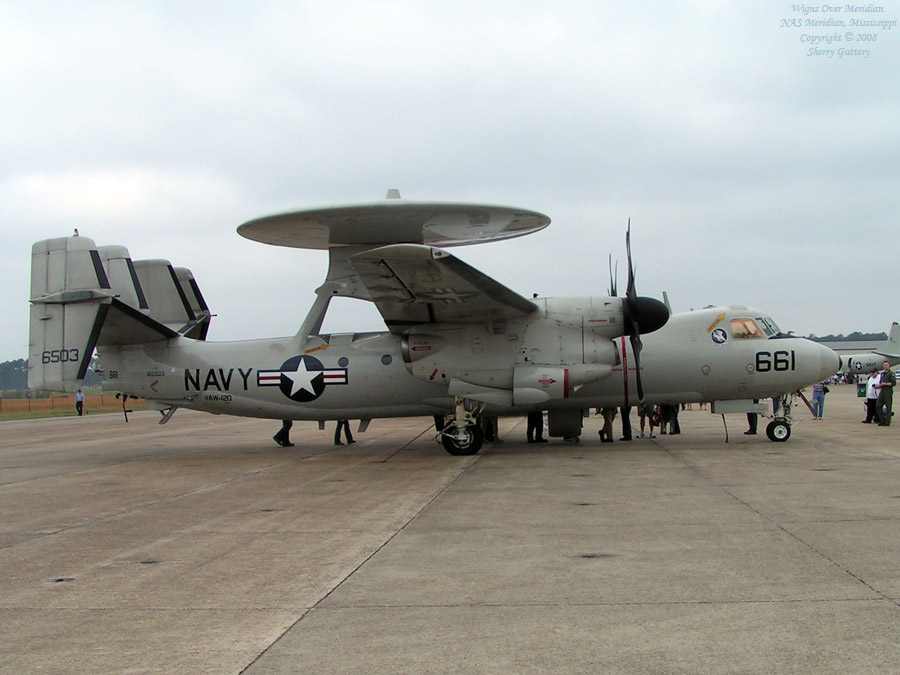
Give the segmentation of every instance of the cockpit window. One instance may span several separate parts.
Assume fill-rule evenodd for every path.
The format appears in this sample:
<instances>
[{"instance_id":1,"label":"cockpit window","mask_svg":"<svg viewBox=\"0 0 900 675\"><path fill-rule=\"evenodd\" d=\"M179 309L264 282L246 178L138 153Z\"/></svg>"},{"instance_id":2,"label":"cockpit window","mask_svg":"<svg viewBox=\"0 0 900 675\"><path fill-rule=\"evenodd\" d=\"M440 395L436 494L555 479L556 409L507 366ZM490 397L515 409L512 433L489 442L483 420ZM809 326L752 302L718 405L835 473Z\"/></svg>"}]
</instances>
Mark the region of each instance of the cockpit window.
<instances>
[{"instance_id":1,"label":"cockpit window","mask_svg":"<svg viewBox=\"0 0 900 675\"><path fill-rule=\"evenodd\" d=\"M772 337L781 333L779 328L771 318L765 317L758 317L756 320L768 337Z\"/></svg>"},{"instance_id":2,"label":"cockpit window","mask_svg":"<svg viewBox=\"0 0 900 675\"><path fill-rule=\"evenodd\" d=\"M763 338L764 334L755 321L750 318L736 318L730 320L732 336L737 339L748 338Z\"/></svg>"}]
</instances>

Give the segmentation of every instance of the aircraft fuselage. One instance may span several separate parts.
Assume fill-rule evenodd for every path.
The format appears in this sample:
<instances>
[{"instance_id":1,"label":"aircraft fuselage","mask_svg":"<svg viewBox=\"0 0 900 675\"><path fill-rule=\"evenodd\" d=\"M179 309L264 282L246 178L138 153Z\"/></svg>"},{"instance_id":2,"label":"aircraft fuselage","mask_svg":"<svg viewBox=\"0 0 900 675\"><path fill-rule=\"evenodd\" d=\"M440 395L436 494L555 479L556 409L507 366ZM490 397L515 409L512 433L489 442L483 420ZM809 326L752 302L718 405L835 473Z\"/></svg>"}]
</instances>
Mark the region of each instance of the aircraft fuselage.
<instances>
[{"instance_id":1,"label":"aircraft fuselage","mask_svg":"<svg viewBox=\"0 0 900 675\"><path fill-rule=\"evenodd\" d=\"M402 336L390 333L334 334L311 339L301 353L297 337L235 342L205 342L182 338L134 346L104 347L100 353L105 386L167 406L178 406L219 414L301 420L364 419L435 414L451 410L461 387L498 414L522 414L535 409L581 409L637 403L634 358L628 338L588 341L577 317L564 326L543 314L498 326L424 326ZM716 308L672 315L665 327L642 338L641 367L646 400L656 404L741 399L759 399L790 392L829 376L838 370L838 358L832 350L800 337L741 334L742 319L756 319L760 313L742 308ZM514 390L523 385L547 392L544 400L536 401L524 395L514 402ZM410 355L418 346L426 355Z\"/></svg>"}]
</instances>

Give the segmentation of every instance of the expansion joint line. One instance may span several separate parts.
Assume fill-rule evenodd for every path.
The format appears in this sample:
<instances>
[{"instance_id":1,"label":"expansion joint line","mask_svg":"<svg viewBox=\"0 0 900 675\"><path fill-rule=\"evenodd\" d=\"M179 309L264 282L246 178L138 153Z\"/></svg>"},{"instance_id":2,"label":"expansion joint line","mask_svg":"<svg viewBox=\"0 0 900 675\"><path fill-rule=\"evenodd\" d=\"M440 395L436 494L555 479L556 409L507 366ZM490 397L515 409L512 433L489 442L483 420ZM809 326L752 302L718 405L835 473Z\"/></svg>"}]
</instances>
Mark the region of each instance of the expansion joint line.
<instances>
[{"instance_id":1,"label":"expansion joint line","mask_svg":"<svg viewBox=\"0 0 900 675\"><path fill-rule=\"evenodd\" d=\"M312 611L317 608L348 580L390 543L452 486L472 467L481 460L483 456L479 455L474 457L472 462L462 467L455 477L442 487L395 532L339 581L312 606L304 611L299 618L286 629L267 647L239 672L245 672L261 659L266 652L277 644ZM402 447L407 446L429 430L427 429L414 439Z\"/></svg>"},{"instance_id":2,"label":"expansion joint line","mask_svg":"<svg viewBox=\"0 0 900 675\"><path fill-rule=\"evenodd\" d=\"M892 598L876 588L870 583L837 562L822 551L818 549L790 530L746 501L739 497L726 487L713 480L684 457L679 456L669 449L664 448L665 452L674 459L690 469L696 475L726 494L732 499L754 513L760 518L774 526L779 530L836 568L852 578L857 582L884 600L900 607L900 600Z\"/></svg>"}]
</instances>

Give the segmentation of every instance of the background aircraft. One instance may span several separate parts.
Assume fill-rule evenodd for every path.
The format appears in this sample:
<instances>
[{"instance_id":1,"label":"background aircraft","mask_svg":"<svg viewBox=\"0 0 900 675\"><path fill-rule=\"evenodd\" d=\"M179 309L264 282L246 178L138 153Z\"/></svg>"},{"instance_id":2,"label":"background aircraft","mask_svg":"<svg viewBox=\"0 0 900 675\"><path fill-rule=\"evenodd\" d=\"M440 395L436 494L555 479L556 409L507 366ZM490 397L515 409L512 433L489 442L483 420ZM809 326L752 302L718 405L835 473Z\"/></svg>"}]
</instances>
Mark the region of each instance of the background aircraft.
<instances>
[{"instance_id":1,"label":"background aircraft","mask_svg":"<svg viewBox=\"0 0 900 675\"><path fill-rule=\"evenodd\" d=\"M841 362L840 371L854 374L869 373L875 370L882 370L885 360L893 367L900 362L900 324L893 322L886 341L870 352L847 354L840 354Z\"/></svg>"},{"instance_id":2,"label":"background aircraft","mask_svg":"<svg viewBox=\"0 0 900 675\"><path fill-rule=\"evenodd\" d=\"M579 436L583 415L590 407L630 405L645 397L653 403L751 401L793 391L835 373L839 362L833 351L807 340L783 335L766 315L737 306L672 315L661 301L637 296L628 242L628 286L625 297L525 298L443 250L448 247L520 236L544 228L551 222L545 215L524 209L470 204L408 202L390 194L385 202L292 212L251 221L237 229L245 237L274 245L328 249L330 263L327 277L298 333L293 337L233 342L206 342L211 314L190 271L162 260L132 261L123 246L96 246L90 238L76 236L36 242L32 254L29 387L69 391L77 390L95 348L100 356L104 386L145 399L168 419L178 407L253 417L314 420L359 419L361 431L376 417L450 414L450 421L441 432L443 446L452 454L473 454L482 446L481 414L517 415L546 410L551 436ZM355 297L373 302L384 317L387 333L319 334L331 297ZM783 419L772 439L785 440L791 429Z\"/></svg>"}]
</instances>

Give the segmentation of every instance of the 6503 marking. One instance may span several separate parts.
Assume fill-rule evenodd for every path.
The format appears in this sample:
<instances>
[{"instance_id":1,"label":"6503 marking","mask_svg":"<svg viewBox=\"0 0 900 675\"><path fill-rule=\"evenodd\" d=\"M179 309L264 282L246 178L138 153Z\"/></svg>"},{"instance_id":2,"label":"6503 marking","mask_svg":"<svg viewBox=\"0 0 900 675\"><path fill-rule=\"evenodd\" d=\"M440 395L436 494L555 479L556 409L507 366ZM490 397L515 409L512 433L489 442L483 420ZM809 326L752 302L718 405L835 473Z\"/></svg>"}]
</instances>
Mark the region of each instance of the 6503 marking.
<instances>
[{"instance_id":1,"label":"6503 marking","mask_svg":"<svg viewBox=\"0 0 900 675\"><path fill-rule=\"evenodd\" d=\"M74 348L70 349L65 349L51 350L42 352L42 363L46 364L51 363L56 363L75 362L80 361L80 352L78 348Z\"/></svg>"}]
</instances>

